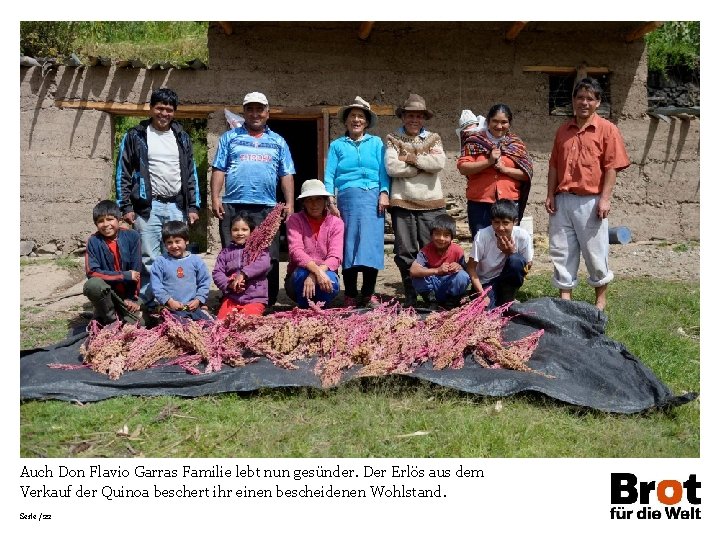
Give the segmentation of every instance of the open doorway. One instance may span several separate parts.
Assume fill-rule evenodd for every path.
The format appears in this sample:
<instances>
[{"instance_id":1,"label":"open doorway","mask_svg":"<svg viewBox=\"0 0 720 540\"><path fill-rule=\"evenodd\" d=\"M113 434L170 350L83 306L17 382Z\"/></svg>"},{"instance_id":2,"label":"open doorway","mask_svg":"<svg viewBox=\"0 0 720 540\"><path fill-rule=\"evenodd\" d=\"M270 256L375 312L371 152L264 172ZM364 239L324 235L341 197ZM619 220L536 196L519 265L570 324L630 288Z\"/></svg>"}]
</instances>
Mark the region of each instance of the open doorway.
<instances>
[{"instance_id":1,"label":"open doorway","mask_svg":"<svg viewBox=\"0 0 720 540\"><path fill-rule=\"evenodd\" d=\"M294 183L295 199L300 193L302 184L305 180L313 178L323 180L324 171L319 170L322 156L318 143L318 120L314 118L306 119L271 119L267 122L270 129L281 135L287 142L295 167ZM280 230L280 243L281 259L286 260L288 250L285 224L283 223ZM284 197L278 185L277 200L284 202Z\"/></svg>"},{"instance_id":2,"label":"open doorway","mask_svg":"<svg viewBox=\"0 0 720 540\"><path fill-rule=\"evenodd\" d=\"M312 178L323 179L324 171L318 170L318 137L317 122L316 118L297 120L275 119L271 118L268 122L270 129L281 135L287 142L296 169L295 180L295 196L299 196L301 186L304 181ZM284 201L282 193L278 190L278 201Z\"/></svg>"}]
</instances>

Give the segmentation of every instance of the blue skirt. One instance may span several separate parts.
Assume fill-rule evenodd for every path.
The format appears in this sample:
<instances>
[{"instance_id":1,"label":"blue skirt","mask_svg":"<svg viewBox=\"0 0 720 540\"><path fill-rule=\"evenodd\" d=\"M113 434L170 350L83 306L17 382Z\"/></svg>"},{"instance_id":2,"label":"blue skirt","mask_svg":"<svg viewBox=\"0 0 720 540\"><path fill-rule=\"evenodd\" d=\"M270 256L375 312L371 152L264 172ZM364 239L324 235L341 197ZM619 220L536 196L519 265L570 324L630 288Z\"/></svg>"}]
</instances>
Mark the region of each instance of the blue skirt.
<instances>
[{"instance_id":1,"label":"blue skirt","mask_svg":"<svg viewBox=\"0 0 720 540\"><path fill-rule=\"evenodd\" d=\"M367 190L360 188L346 188L338 193L337 200L338 208L345 226L343 257L343 270L356 266L366 266L380 270L384 268L384 229L385 223L384 214L378 215L379 188Z\"/></svg>"}]
</instances>

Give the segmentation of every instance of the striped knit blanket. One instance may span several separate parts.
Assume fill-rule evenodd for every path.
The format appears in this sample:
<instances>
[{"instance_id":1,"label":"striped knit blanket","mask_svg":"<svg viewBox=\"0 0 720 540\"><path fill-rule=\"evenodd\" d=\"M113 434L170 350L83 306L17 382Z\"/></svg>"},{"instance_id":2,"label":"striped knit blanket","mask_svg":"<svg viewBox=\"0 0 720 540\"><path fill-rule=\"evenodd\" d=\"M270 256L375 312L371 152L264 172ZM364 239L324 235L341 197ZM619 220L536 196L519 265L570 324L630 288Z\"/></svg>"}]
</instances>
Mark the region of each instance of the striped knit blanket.
<instances>
[{"instance_id":1,"label":"striped knit blanket","mask_svg":"<svg viewBox=\"0 0 720 540\"><path fill-rule=\"evenodd\" d=\"M518 222L522 219L529 195L533 172L533 165L524 143L518 136L512 133L508 133L495 143L488 138L484 129L480 131L467 131L461 132L462 151L460 156L473 156L484 155L489 157L493 148L500 148L501 154L510 158L516 166L525 172L529 181L520 183L520 190L518 202Z\"/></svg>"},{"instance_id":2,"label":"striped knit blanket","mask_svg":"<svg viewBox=\"0 0 720 540\"><path fill-rule=\"evenodd\" d=\"M532 180L533 172L533 166L532 161L527 152L524 142L516 135L512 133L508 133L499 140L498 144L494 143L487 137L486 133L483 129L482 131L476 131L462 132L462 156L471 156L484 155L489 157L492 149L497 148L501 149L501 154L510 158L516 166L525 172L528 176L529 180Z\"/></svg>"}]
</instances>

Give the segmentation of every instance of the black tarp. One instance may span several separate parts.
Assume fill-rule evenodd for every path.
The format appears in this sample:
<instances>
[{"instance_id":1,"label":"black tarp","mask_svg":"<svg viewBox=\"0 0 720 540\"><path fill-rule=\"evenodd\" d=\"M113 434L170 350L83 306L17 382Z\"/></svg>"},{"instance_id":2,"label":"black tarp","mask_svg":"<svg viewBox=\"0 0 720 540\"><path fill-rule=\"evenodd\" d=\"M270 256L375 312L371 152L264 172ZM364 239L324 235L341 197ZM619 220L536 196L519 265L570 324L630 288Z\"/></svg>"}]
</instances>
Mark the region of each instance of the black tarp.
<instances>
[{"instance_id":1,"label":"black tarp","mask_svg":"<svg viewBox=\"0 0 720 540\"><path fill-rule=\"evenodd\" d=\"M693 393L677 396L621 344L605 336L606 316L586 303L542 298L512 305L507 314L512 317L505 330L506 341L519 339L538 329L545 331L528 366L553 378L536 373L484 368L468 358L461 369L433 370L430 362L423 363L411 374L402 376L420 379L470 393L491 396L506 396L520 392L535 391L564 402L608 412L631 413L683 404L695 398ZM298 370L278 368L265 358L237 369L224 365L220 372L192 376L176 365L125 373L116 381L88 369L66 370L48 368L49 363L82 364L78 349L87 335L82 333L54 346L21 352L20 399L52 399L87 402L125 395L150 396L162 395L197 396L229 392L245 392L265 388L288 387L321 387L319 379L313 374L314 361L301 362ZM341 381L351 379L357 368L347 372Z\"/></svg>"}]
</instances>

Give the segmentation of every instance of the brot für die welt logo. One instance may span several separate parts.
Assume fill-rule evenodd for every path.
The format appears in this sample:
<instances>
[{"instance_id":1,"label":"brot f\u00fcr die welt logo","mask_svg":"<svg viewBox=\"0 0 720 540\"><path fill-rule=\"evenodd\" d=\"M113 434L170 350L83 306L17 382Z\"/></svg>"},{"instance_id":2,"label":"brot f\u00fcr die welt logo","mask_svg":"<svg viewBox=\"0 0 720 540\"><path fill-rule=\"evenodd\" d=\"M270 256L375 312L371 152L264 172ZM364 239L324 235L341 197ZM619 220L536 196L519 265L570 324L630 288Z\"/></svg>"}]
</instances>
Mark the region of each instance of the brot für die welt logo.
<instances>
[{"instance_id":1,"label":"brot f\u00fcr die welt logo","mask_svg":"<svg viewBox=\"0 0 720 540\"><path fill-rule=\"evenodd\" d=\"M643 481L639 481L637 475L630 473L611 473L611 500L610 519L701 519L701 499L698 493L701 485L695 474L690 474L686 480L670 479ZM621 505L637 505L642 506L630 508ZM660 503L663 507L657 508L655 503Z\"/></svg>"}]
</instances>

